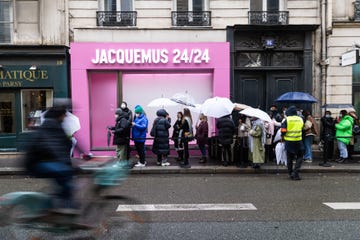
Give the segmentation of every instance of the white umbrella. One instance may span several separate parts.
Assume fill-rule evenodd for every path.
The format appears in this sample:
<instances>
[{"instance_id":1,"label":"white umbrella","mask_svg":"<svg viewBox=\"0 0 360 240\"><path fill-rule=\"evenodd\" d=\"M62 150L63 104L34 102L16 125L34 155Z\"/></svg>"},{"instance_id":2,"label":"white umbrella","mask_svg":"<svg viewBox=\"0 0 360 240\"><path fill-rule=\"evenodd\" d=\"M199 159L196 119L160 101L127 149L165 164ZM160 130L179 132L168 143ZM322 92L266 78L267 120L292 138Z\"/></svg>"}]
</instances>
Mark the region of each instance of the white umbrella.
<instances>
[{"instance_id":1,"label":"white umbrella","mask_svg":"<svg viewBox=\"0 0 360 240\"><path fill-rule=\"evenodd\" d=\"M234 104L227 98L221 97L214 97L206 100L205 101L202 105L200 110L205 116L218 118L231 114L234 108Z\"/></svg>"},{"instance_id":2,"label":"white umbrella","mask_svg":"<svg viewBox=\"0 0 360 240\"><path fill-rule=\"evenodd\" d=\"M256 108L255 108L250 107L245 109L241 111L240 110L240 114L246 115L251 117L255 117L267 122L271 123L272 121L269 115L265 112L260 109Z\"/></svg>"},{"instance_id":3,"label":"white umbrella","mask_svg":"<svg viewBox=\"0 0 360 240\"><path fill-rule=\"evenodd\" d=\"M147 106L150 107L158 107L163 108L171 106L176 106L177 104L169 99L170 98L166 98L162 97L163 98L157 98L151 101Z\"/></svg>"},{"instance_id":4,"label":"white umbrella","mask_svg":"<svg viewBox=\"0 0 360 240\"><path fill-rule=\"evenodd\" d=\"M182 92L174 94L170 99L174 102L183 105L192 107L196 107L195 105L195 101L193 97L186 92L184 93Z\"/></svg>"}]
</instances>

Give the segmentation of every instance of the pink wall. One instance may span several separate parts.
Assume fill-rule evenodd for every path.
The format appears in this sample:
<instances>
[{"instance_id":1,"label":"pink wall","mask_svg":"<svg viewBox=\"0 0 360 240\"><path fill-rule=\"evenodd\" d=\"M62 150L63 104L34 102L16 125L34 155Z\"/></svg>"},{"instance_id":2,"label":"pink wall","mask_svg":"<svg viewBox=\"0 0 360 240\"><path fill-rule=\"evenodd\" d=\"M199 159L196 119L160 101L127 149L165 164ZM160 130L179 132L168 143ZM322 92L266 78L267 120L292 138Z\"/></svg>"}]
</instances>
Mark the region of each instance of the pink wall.
<instances>
[{"instance_id":1,"label":"pink wall","mask_svg":"<svg viewBox=\"0 0 360 240\"><path fill-rule=\"evenodd\" d=\"M90 146L90 136L91 122L96 122L97 117L93 116L93 109L97 109L100 107L91 106L89 93L93 95L98 93L90 92L89 83L89 70L110 71L134 71L150 70L165 71L169 70L174 71L212 71L213 75L213 96L229 97L230 93L230 51L228 43L224 42L222 43L71 43L71 78L72 98L74 106L74 113L80 118L81 124L81 130L77 133L77 137L82 146L85 150L89 150ZM92 151L96 155L106 155L115 154L112 152L100 151L96 152ZM91 134L104 135L102 129L97 132L93 130Z\"/></svg>"}]
</instances>

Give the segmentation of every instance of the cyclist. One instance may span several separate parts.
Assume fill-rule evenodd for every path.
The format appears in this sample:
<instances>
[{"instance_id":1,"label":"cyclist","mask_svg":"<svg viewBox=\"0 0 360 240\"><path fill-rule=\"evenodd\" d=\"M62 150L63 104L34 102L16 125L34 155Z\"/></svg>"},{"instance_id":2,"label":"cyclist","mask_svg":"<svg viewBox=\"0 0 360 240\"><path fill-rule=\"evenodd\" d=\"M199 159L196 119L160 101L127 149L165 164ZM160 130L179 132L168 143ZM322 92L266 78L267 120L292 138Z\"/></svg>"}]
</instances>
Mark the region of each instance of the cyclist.
<instances>
[{"instance_id":1,"label":"cyclist","mask_svg":"<svg viewBox=\"0 0 360 240\"><path fill-rule=\"evenodd\" d=\"M54 209L62 212L63 213L76 213L77 205L74 201L73 196L73 179L75 170L72 166L70 156L70 152L72 144L71 140L65 133L61 124L66 115L66 108L62 106L56 106L49 109L45 114L43 124L34 131L32 138L28 143L25 160L26 168L30 174L36 177L41 177L52 178L60 188L56 193L57 198L54 202Z\"/></svg>"}]
</instances>

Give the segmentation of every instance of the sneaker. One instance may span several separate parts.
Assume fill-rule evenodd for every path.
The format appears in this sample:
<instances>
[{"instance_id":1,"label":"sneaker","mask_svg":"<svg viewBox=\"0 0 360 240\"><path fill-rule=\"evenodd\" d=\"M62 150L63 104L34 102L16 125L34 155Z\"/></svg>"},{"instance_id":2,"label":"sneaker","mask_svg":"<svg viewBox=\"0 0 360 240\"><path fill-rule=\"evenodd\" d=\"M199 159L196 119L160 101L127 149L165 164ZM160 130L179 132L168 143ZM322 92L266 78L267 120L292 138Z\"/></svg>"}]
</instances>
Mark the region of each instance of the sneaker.
<instances>
[{"instance_id":1,"label":"sneaker","mask_svg":"<svg viewBox=\"0 0 360 240\"><path fill-rule=\"evenodd\" d=\"M304 162L308 163L312 163L312 159L305 159Z\"/></svg>"},{"instance_id":2,"label":"sneaker","mask_svg":"<svg viewBox=\"0 0 360 240\"><path fill-rule=\"evenodd\" d=\"M156 162L157 167L158 166L161 166L161 162Z\"/></svg>"},{"instance_id":3,"label":"sneaker","mask_svg":"<svg viewBox=\"0 0 360 240\"><path fill-rule=\"evenodd\" d=\"M140 162L139 162L133 166L136 167L145 167L146 166L145 162L144 164Z\"/></svg>"},{"instance_id":4,"label":"sneaker","mask_svg":"<svg viewBox=\"0 0 360 240\"><path fill-rule=\"evenodd\" d=\"M165 162L161 163L161 166L170 166L170 163L168 162Z\"/></svg>"}]
</instances>

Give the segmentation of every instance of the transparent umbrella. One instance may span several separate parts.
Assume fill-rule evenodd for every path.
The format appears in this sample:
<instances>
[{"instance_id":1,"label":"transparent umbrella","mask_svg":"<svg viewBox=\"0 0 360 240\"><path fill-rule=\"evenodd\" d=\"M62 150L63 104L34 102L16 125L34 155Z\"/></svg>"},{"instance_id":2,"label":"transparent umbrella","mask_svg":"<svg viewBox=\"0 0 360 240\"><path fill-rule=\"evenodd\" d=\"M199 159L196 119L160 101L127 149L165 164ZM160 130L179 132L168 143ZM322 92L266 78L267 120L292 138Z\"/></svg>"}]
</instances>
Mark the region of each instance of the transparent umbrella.
<instances>
[{"instance_id":1,"label":"transparent umbrella","mask_svg":"<svg viewBox=\"0 0 360 240\"><path fill-rule=\"evenodd\" d=\"M170 99L174 102L183 105L193 107L195 108L196 107L194 98L186 92L175 93Z\"/></svg>"},{"instance_id":2,"label":"transparent umbrella","mask_svg":"<svg viewBox=\"0 0 360 240\"><path fill-rule=\"evenodd\" d=\"M146 105L149 107L154 107L163 108L171 106L176 106L177 104L173 101L168 98L160 97L162 98L157 98L153 100Z\"/></svg>"}]
</instances>

